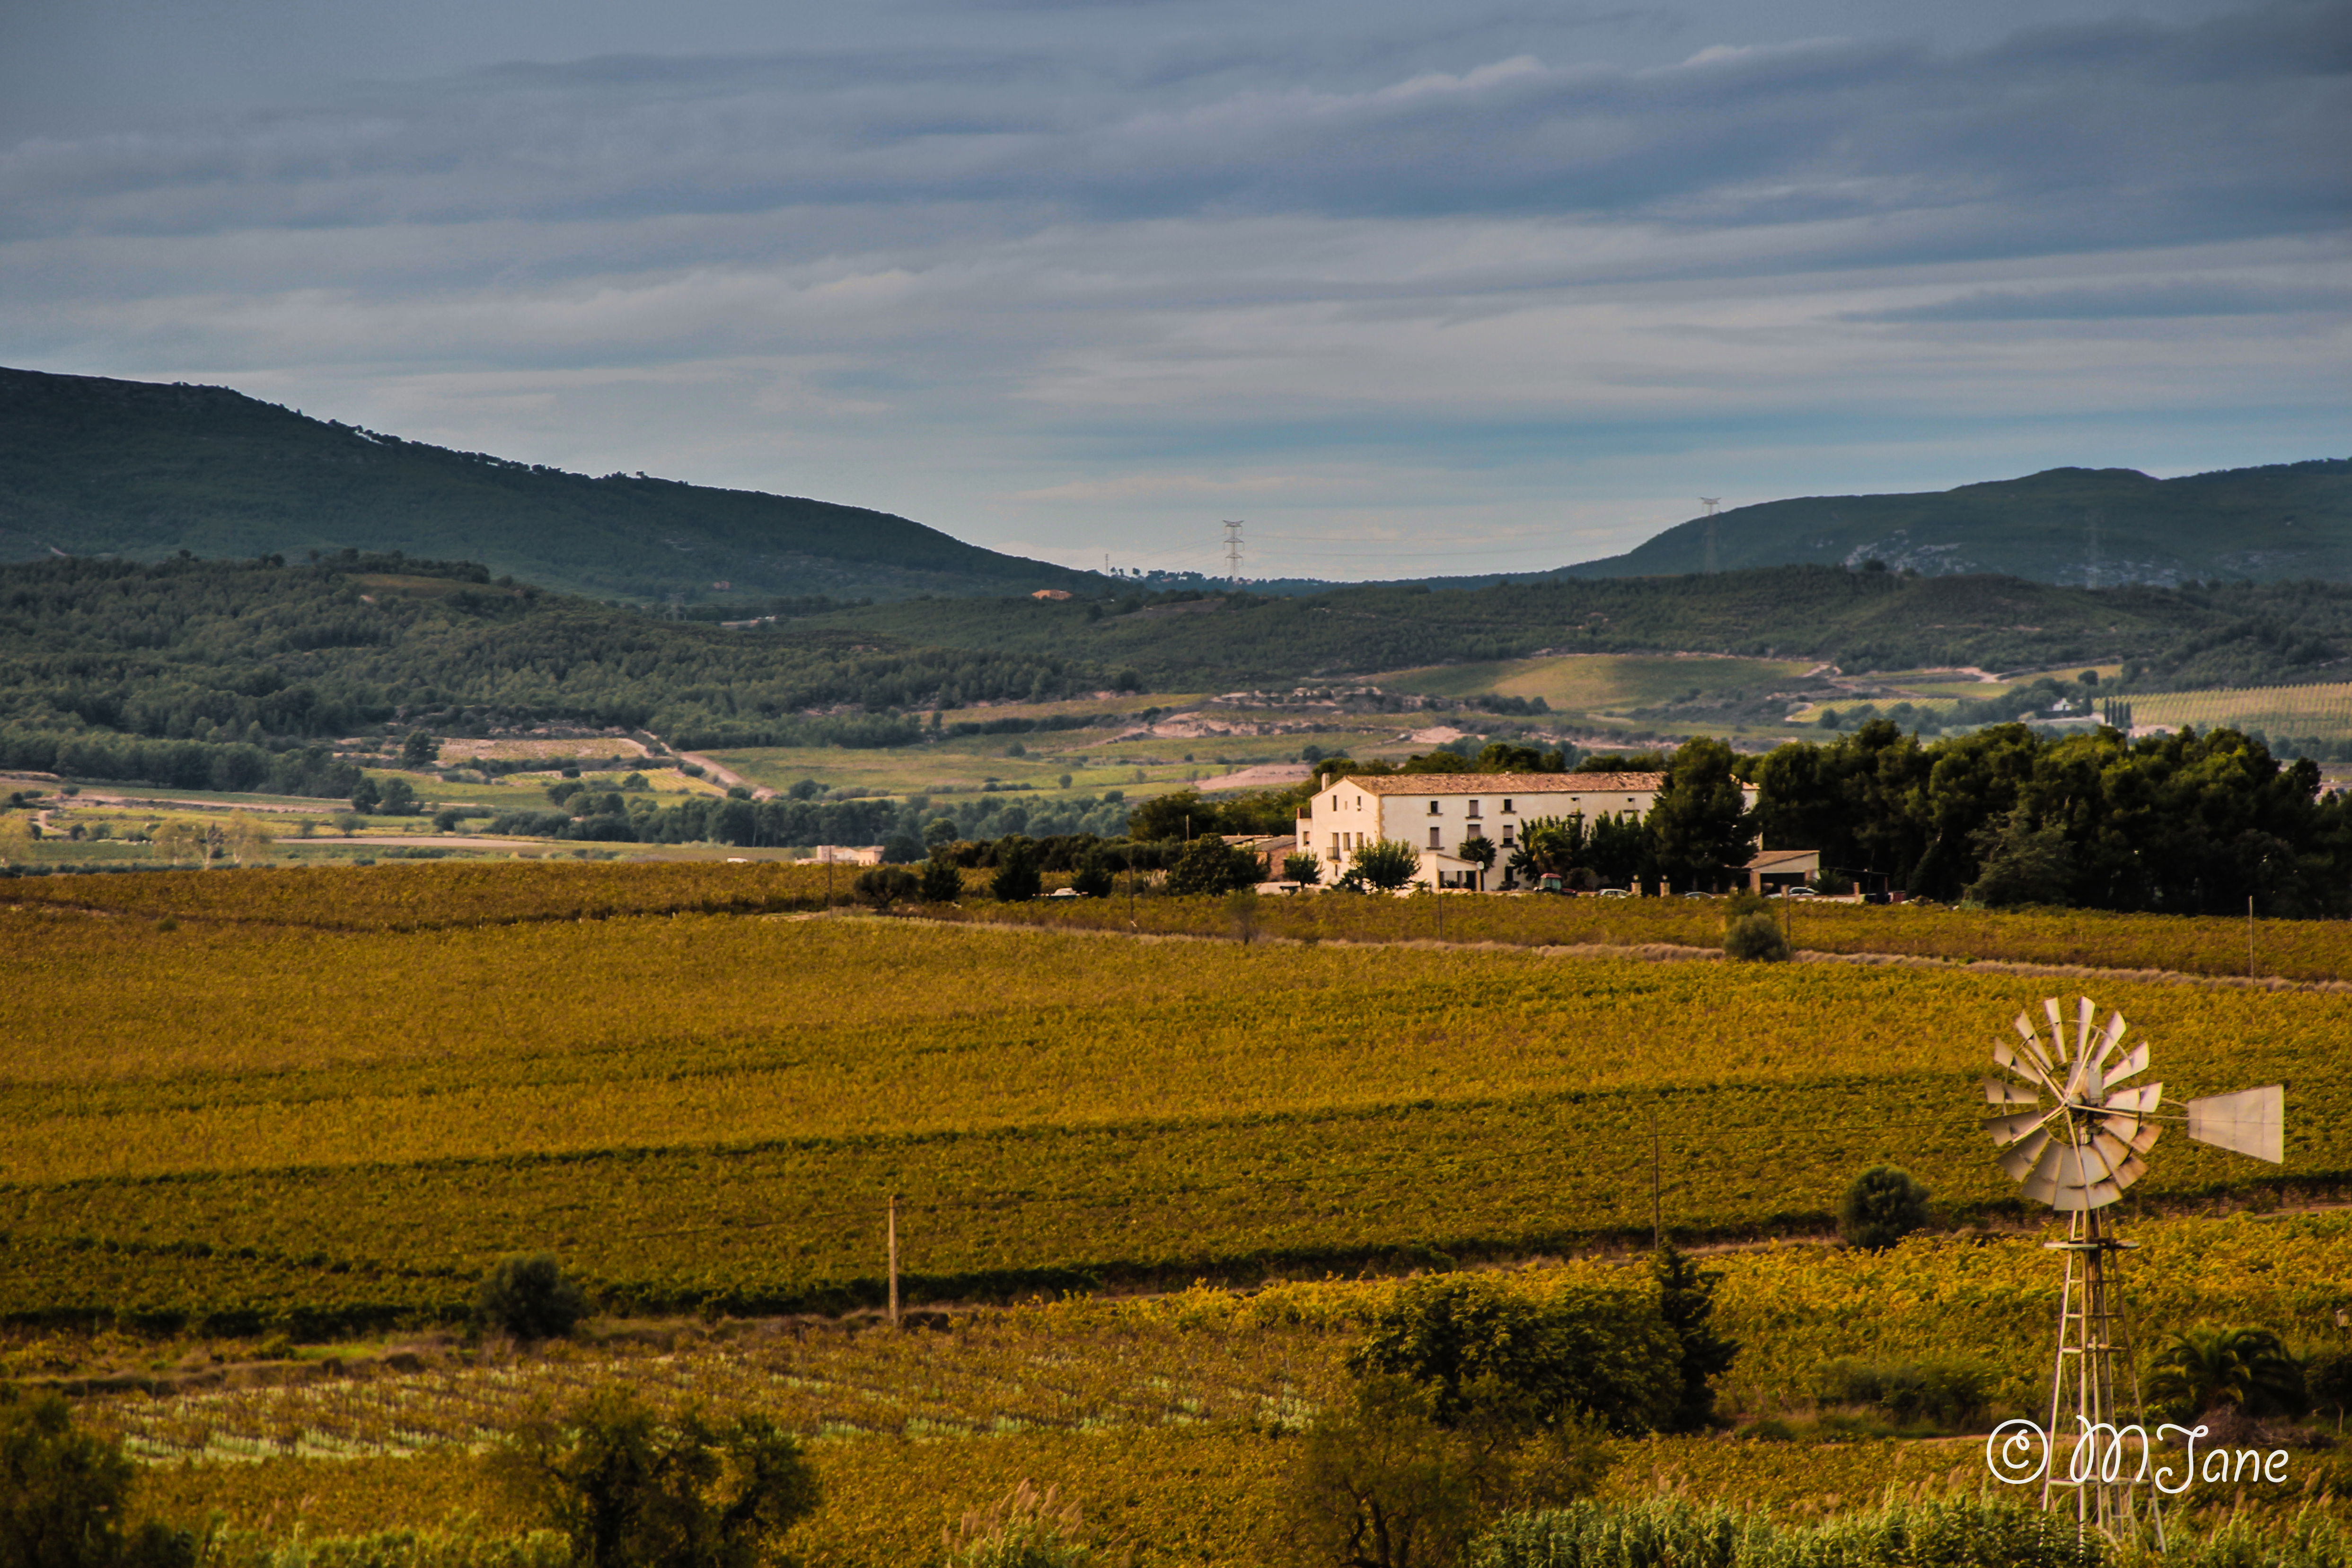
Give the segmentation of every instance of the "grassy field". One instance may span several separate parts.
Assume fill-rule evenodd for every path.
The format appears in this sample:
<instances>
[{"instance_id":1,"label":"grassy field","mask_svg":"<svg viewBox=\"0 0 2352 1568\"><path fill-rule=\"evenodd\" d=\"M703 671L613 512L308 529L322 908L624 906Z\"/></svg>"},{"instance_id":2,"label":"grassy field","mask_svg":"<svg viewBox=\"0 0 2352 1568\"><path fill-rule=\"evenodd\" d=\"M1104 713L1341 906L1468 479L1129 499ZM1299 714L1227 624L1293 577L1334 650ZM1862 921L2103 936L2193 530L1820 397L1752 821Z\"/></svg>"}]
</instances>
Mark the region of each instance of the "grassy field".
<instances>
[{"instance_id":1,"label":"grassy field","mask_svg":"<svg viewBox=\"0 0 2352 1568\"><path fill-rule=\"evenodd\" d=\"M1693 656L1601 654L1449 665L1392 671L1365 678L1383 689L1436 696L1466 696L1483 693L1543 699L1557 711L1599 713L1654 705L1734 688L1767 689L1798 679L1812 667L1810 662Z\"/></svg>"}]
</instances>

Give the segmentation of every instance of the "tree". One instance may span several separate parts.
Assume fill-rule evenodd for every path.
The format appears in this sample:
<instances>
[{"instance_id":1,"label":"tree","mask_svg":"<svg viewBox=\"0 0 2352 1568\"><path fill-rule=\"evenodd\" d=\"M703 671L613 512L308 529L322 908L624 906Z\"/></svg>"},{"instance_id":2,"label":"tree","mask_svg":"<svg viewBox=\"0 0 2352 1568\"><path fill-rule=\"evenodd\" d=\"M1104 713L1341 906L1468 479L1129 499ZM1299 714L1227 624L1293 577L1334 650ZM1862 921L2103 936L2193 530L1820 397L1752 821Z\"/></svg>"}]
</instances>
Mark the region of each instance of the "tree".
<instances>
[{"instance_id":1,"label":"tree","mask_svg":"<svg viewBox=\"0 0 2352 1568\"><path fill-rule=\"evenodd\" d=\"M1998 826L1988 826L1974 836L1982 865L1981 875L1966 889L1969 900L1994 908L2030 904L2062 905L2067 903L2075 868L2064 829L2054 824L2036 828L2021 805Z\"/></svg>"},{"instance_id":2,"label":"tree","mask_svg":"<svg viewBox=\"0 0 2352 1568\"><path fill-rule=\"evenodd\" d=\"M1849 1187L1841 1204L1839 1215L1840 1234L1848 1246L1869 1251L1883 1251L1927 1224L1929 1192L1906 1171L1894 1165L1878 1165L1861 1173Z\"/></svg>"},{"instance_id":3,"label":"tree","mask_svg":"<svg viewBox=\"0 0 2352 1568\"><path fill-rule=\"evenodd\" d=\"M608 1388L559 1416L535 1416L516 1431L497 1465L509 1489L551 1526L567 1536L578 1568L754 1568L774 1561L774 1542L817 1504L817 1481L794 1440L761 1415L717 1420L692 1405L666 1420L625 1390Z\"/></svg>"},{"instance_id":4,"label":"tree","mask_svg":"<svg viewBox=\"0 0 2352 1568\"><path fill-rule=\"evenodd\" d=\"M2234 1407L2251 1417L2301 1415L2309 1405L2303 1367L2276 1334L2262 1328L2239 1328L2179 1331L2155 1358L2149 1389L2150 1398L2177 1417L2189 1419L2210 1411Z\"/></svg>"},{"instance_id":5,"label":"tree","mask_svg":"<svg viewBox=\"0 0 2352 1568\"><path fill-rule=\"evenodd\" d=\"M1666 1429L1690 1432L1706 1427L1713 1420L1715 1398L1714 1380L1730 1368L1739 1350L1738 1342L1723 1338L1711 1325L1714 1292L1723 1275L1704 1269L1669 1242L1654 1255L1653 1272L1659 1288L1660 1314L1681 1345L1681 1397Z\"/></svg>"},{"instance_id":6,"label":"tree","mask_svg":"<svg viewBox=\"0 0 2352 1568\"><path fill-rule=\"evenodd\" d=\"M1080 858L1071 883L1074 890L1087 897L1101 898L1109 896L1115 889L1115 876L1109 858L1097 848L1087 852Z\"/></svg>"},{"instance_id":7,"label":"tree","mask_svg":"<svg viewBox=\"0 0 2352 1568\"><path fill-rule=\"evenodd\" d=\"M1684 1397L1681 1345L1654 1303L1634 1292L1564 1289L1538 1297L1482 1275L1454 1274L1416 1279L1402 1287L1346 1363L1355 1374L1398 1376L1430 1391L1429 1415L1442 1425L1492 1420L1532 1430L1590 1419L1621 1433L1650 1432L1670 1424Z\"/></svg>"},{"instance_id":8,"label":"tree","mask_svg":"<svg viewBox=\"0 0 2352 1568\"><path fill-rule=\"evenodd\" d=\"M379 782L376 808L379 814L391 816L415 814L420 809L414 787L406 779L395 777Z\"/></svg>"},{"instance_id":9,"label":"tree","mask_svg":"<svg viewBox=\"0 0 2352 1568\"><path fill-rule=\"evenodd\" d=\"M1662 875L1681 886L1719 881L1727 868L1748 861L1756 824L1734 770L1735 757L1727 743L1709 738L1695 736L1677 750L1670 764L1667 784L1655 798L1646 823Z\"/></svg>"},{"instance_id":10,"label":"tree","mask_svg":"<svg viewBox=\"0 0 2352 1568\"><path fill-rule=\"evenodd\" d=\"M884 865L871 868L860 873L853 884L853 895L880 910L886 910L895 903L917 896L921 886L920 878L902 866Z\"/></svg>"},{"instance_id":11,"label":"tree","mask_svg":"<svg viewBox=\"0 0 2352 1568\"><path fill-rule=\"evenodd\" d=\"M191 1568L197 1555L193 1536L152 1521L126 1532L125 1521L136 1468L117 1443L75 1429L67 1400L53 1392L27 1396L0 1384L0 1568Z\"/></svg>"},{"instance_id":12,"label":"tree","mask_svg":"<svg viewBox=\"0 0 2352 1568\"><path fill-rule=\"evenodd\" d=\"M522 1341L533 1341L567 1335L587 1310L587 1302L578 1285L564 1275L556 1258L549 1253L509 1255L495 1264L478 1289L476 1305L478 1319Z\"/></svg>"},{"instance_id":13,"label":"tree","mask_svg":"<svg viewBox=\"0 0 2352 1568\"><path fill-rule=\"evenodd\" d=\"M1482 873L1492 868L1498 853L1497 846L1480 833L1465 839L1460 846L1459 858L1479 868Z\"/></svg>"},{"instance_id":14,"label":"tree","mask_svg":"<svg viewBox=\"0 0 2352 1568\"><path fill-rule=\"evenodd\" d=\"M375 812L381 794L377 781L363 775L353 784L350 799L353 811L364 814Z\"/></svg>"},{"instance_id":15,"label":"tree","mask_svg":"<svg viewBox=\"0 0 2352 1568\"><path fill-rule=\"evenodd\" d=\"M940 852L946 845L935 847L933 856L925 863L920 875L919 895L924 903L946 904L958 902L962 895L962 876L955 863Z\"/></svg>"},{"instance_id":16,"label":"tree","mask_svg":"<svg viewBox=\"0 0 2352 1568\"><path fill-rule=\"evenodd\" d=\"M1038 856L1034 841L1015 834L1000 841L996 847L996 870L991 884L992 896L1000 901L1025 901L1039 897L1043 885Z\"/></svg>"},{"instance_id":17,"label":"tree","mask_svg":"<svg viewBox=\"0 0 2352 1568\"><path fill-rule=\"evenodd\" d=\"M403 766L413 769L431 767L440 754L441 743L423 729L411 731L405 739L402 752Z\"/></svg>"},{"instance_id":18,"label":"tree","mask_svg":"<svg viewBox=\"0 0 2352 1568\"><path fill-rule=\"evenodd\" d=\"M1432 1389L1404 1378L1378 1375L1365 1379L1319 1416L1305 1435L1292 1472L1291 1534L1303 1560L1345 1568L1444 1568L1464 1561L1471 1541L1496 1518L1514 1510L1557 1506L1590 1492L1606 1472L1611 1454L1597 1434L1575 1423L1533 1433L1506 1421L1439 1419Z\"/></svg>"},{"instance_id":19,"label":"tree","mask_svg":"<svg viewBox=\"0 0 2352 1568\"><path fill-rule=\"evenodd\" d=\"M275 840L260 819L250 814L239 813L233 817L227 832L227 842L232 854L240 867L265 852Z\"/></svg>"},{"instance_id":20,"label":"tree","mask_svg":"<svg viewBox=\"0 0 2352 1568\"><path fill-rule=\"evenodd\" d=\"M1222 838L1212 836L1195 839L1187 845L1167 874L1165 884L1168 892L1181 895L1220 895L1244 887L1254 887L1260 878L1263 864L1251 851L1226 845Z\"/></svg>"},{"instance_id":21,"label":"tree","mask_svg":"<svg viewBox=\"0 0 2352 1568\"><path fill-rule=\"evenodd\" d=\"M1202 833L1215 832L1219 820L1217 805L1204 801L1198 791L1190 788L1152 798L1138 805L1129 815L1129 836L1139 840L1183 840Z\"/></svg>"},{"instance_id":22,"label":"tree","mask_svg":"<svg viewBox=\"0 0 2352 1568\"><path fill-rule=\"evenodd\" d=\"M1311 886L1319 882L1323 863L1316 855L1302 853L1294 853L1285 857L1282 868L1282 879L1305 886Z\"/></svg>"},{"instance_id":23,"label":"tree","mask_svg":"<svg viewBox=\"0 0 2352 1568\"><path fill-rule=\"evenodd\" d=\"M1403 887L1420 873L1420 855L1412 845L1401 841L1381 839L1366 844L1353 852L1349 874L1380 891L1393 891Z\"/></svg>"}]
</instances>

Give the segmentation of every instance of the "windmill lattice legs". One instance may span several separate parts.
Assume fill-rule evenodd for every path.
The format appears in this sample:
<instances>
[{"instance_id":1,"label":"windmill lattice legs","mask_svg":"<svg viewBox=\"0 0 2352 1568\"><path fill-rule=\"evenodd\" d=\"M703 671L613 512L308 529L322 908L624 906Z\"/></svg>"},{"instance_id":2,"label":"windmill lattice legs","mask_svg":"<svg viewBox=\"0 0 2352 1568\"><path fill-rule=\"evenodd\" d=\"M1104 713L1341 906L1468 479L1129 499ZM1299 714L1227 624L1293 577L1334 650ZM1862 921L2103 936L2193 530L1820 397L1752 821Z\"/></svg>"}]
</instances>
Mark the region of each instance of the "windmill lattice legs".
<instances>
[{"instance_id":1,"label":"windmill lattice legs","mask_svg":"<svg viewBox=\"0 0 2352 1568\"><path fill-rule=\"evenodd\" d=\"M2051 1506L2053 1488L2074 1488L2078 1521L2117 1538L2135 1532L2139 1522L2134 1482L2150 1461L2149 1440L2141 1420L2138 1382L2122 1297L2119 1265L2121 1252L2134 1245L2116 1238L2103 1209L2074 1211L2066 1241L2045 1244L2066 1258L2048 1427L2051 1455L2042 1489L2042 1507ZM2162 1524L2158 1502L2151 1495L2146 1507L2161 1542ZM2063 1443L2069 1453L2063 1468L2058 1456ZM2139 1438L2137 1453L2129 1446L2132 1435Z\"/></svg>"}]
</instances>

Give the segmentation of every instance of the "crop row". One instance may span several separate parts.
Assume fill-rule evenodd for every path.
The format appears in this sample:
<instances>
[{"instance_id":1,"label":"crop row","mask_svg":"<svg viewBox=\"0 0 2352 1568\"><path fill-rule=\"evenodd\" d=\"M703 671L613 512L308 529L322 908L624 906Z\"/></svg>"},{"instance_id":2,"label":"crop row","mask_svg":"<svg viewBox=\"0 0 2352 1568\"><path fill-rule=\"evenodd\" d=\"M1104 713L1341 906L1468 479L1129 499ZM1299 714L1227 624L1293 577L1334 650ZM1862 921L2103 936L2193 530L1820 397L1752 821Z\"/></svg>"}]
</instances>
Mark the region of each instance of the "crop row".
<instances>
[{"instance_id":1,"label":"crop row","mask_svg":"<svg viewBox=\"0 0 2352 1568\"><path fill-rule=\"evenodd\" d=\"M905 1561L961 1510L986 1502L1022 1478L1064 1487L1105 1531L1194 1563L1244 1558L1255 1540L1194 1536L1185 1518L1274 1501L1285 1458L1282 1441L1340 1385L1342 1352L1395 1288L1386 1281L1334 1280L1236 1293L1198 1289L1154 1299L1072 1300L969 1314L926 1332L765 1328L567 1347L380 1378L95 1403L88 1415L150 1460L214 1460L152 1477L152 1500L194 1500L196 1476L218 1479L207 1505L251 1508L303 1493L327 1500L311 1530L436 1522L472 1470L470 1454L533 1406L622 1381L659 1404L699 1398L723 1408L761 1409L812 1438L830 1495L803 1543L847 1561ZM1922 1237L1882 1256L1795 1245L1719 1256L1718 1325L1743 1346L1725 1389L1728 1409L1747 1416L1808 1405L1822 1367L1836 1358L1976 1360L1998 1377L1997 1406L2031 1405L2046 1371L2046 1334L2058 1291L2057 1260L2031 1236L1994 1240ZM2352 1216L2141 1221L2124 1287L2145 1344L2193 1323L2260 1323L2306 1344L2329 1342L2352 1269ZM1975 1493L1982 1479L1979 1443L1809 1445L1669 1438L1622 1444L1608 1495L1677 1491L1808 1514L1874 1502L1888 1485ZM1500 1278L1532 1293L1570 1282L1641 1285L1641 1263L1591 1259L1519 1269ZM382 1457L403 1452L413 1468L388 1472ZM395 1497L385 1478L404 1473L413 1483Z\"/></svg>"},{"instance_id":2,"label":"crop row","mask_svg":"<svg viewBox=\"0 0 2352 1568\"><path fill-rule=\"evenodd\" d=\"M849 902L856 868L773 862L604 864L530 860L29 879L5 884L4 901L31 908L84 908L124 914L352 931L404 931L690 912L735 914L810 910ZM2352 921L2263 920L2250 927L2233 919L2075 910L1967 910L1922 906L1861 906L1811 902L1781 911L1795 946L1828 952L1873 952L2225 974L2254 973L2309 981L2352 978ZM1290 940L1386 942L1430 939L1527 946L1675 944L1720 946L1722 906L1710 900L1460 897L1402 899L1309 895L1263 899L1248 920L1256 931ZM1150 894L1130 900L1121 891L1106 900L998 904L977 892L961 906L923 909L935 918L1082 930L1229 937L1241 933L1235 916L1219 900Z\"/></svg>"}]
</instances>

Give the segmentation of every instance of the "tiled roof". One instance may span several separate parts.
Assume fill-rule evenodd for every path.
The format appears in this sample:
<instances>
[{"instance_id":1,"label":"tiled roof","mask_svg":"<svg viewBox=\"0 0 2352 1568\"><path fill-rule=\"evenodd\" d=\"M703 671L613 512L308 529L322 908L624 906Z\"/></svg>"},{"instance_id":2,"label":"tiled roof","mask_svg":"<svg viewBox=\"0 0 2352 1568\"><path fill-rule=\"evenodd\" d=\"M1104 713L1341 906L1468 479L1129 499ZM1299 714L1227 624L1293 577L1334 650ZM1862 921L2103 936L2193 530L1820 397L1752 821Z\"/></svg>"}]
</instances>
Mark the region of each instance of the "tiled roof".
<instances>
[{"instance_id":1,"label":"tiled roof","mask_svg":"<svg viewBox=\"0 0 2352 1568\"><path fill-rule=\"evenodd\" d=\"M1664 787L1665 774L1655 773L1430 773L1366 777L1346 776L1337 781L1372 795L1517 795L1655 793Z\"/></svg>"}]
</instances>

